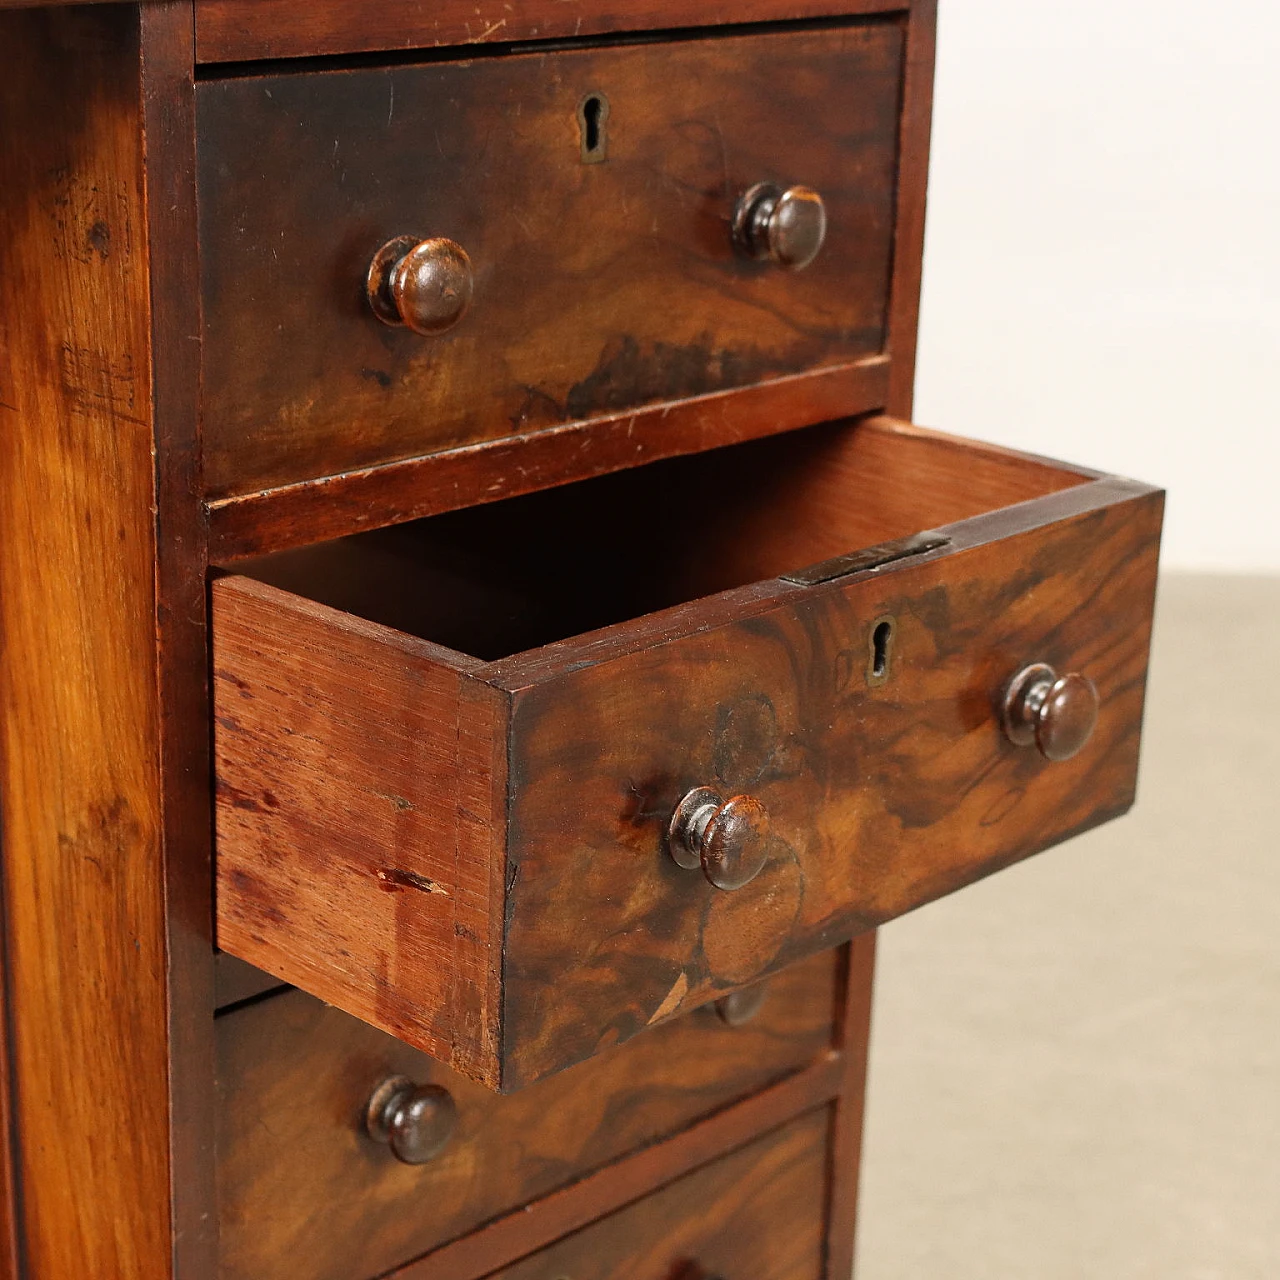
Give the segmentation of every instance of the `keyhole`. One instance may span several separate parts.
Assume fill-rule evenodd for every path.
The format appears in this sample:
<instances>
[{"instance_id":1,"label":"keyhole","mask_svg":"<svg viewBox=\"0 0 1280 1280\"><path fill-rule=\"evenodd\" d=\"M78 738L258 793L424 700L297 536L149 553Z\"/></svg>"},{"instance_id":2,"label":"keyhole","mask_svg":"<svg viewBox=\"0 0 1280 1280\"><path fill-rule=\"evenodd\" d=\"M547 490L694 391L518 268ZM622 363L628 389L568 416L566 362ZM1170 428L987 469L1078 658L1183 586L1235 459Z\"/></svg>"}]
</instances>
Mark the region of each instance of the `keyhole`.
<instances>
[{"instance_id":1,"label":"keyhole","mask_svg":"<svg viewBox=\"0 0 1280 1280\"><path fill-rule=\"evenodd\" d=\"M609 113L609 102L602 93L587 94L580 104L578 112L581 138L581 155L584 163L600 163L606 158L607 148L606 125Z\"/></svg>"},{"instance_id":2,"label":"keyhole","mask_svg":"<svg viewBox=\"0 0 1280 1280\"><path fill-rule=\"evenodd\" d=\"M889 677L894 631L894 623L892 618L885 618L877 621L872 630L867 676L869 685L875 686L885 683Z\"/></svg>"}]
</instances>

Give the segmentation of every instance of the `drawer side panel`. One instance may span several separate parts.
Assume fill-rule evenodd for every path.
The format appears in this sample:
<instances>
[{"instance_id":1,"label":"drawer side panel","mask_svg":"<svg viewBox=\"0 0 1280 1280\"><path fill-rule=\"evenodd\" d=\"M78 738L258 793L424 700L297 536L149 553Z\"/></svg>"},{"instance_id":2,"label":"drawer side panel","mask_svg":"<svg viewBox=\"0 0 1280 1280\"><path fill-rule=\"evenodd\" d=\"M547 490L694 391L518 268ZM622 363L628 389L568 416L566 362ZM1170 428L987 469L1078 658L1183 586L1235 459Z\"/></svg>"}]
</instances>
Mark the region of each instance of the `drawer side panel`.
<instances>
[{"instance_id":1,"label":"drawer side panel","mask_svg":"<svg viewBox=\"0 0 1280 1280\"><path fill-rule=\"evenodd\" d=\"M495 1018L491 917L493 794L503 781L490 773L502 699L490 689L477 698L465 670L441 651L245 578L227 578L214 583L214 690L218 860L218 946L473 1073L491 1069Z\"/></svg>"}]
</instances>

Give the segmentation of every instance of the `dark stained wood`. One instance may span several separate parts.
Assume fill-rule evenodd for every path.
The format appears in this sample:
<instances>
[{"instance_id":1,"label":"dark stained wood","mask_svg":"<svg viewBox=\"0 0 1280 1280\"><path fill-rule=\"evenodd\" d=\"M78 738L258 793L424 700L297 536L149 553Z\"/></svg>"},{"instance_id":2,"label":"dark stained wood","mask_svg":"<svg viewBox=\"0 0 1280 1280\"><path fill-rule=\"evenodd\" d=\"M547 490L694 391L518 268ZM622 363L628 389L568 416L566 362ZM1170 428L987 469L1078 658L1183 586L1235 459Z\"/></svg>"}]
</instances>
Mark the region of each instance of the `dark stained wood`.
<instances>
[{"instance_id":1,"label":"dark stained wood","mask_svg":"<svg viewBox=\"0 0 1280 1280\"><path fill-rule=\"evenodd\" d=\"M873 23L833 28L522 54L502 58L204 81L198 85L201 240L204 283L204 462L207 496L216 500L763 382L814 369L845 365L883 350L893 246L904 42L900 23ZM364 277L379 246L401 235L449 237L469 253L476 282L471 310L457 327L431 338L380 323L367 304ZM830 217L826 245L816 262L798 273L746 260L733 250L730 225L737 196L762 179L805 183L821 192ZM588 92L607 95L609 151L605 163L583 164L577 110ZM778 404L774 431L807 424L801 401Z\"/></svg>"},{"instance_id":2,"label":"dark stained wood","mask_svg":"<svg viewBox=\"0 0 1280 1280\"><path fill-rule=\"evenodd\" d=\"M773 380L759 386L684 400L624 414L444 452L211 503L211 559L222 563L270 553L593 477L661 459L733 444L776 433L780 424L826 421L880 409L887 403L890 369L887 357L873 356L856 363Z\"/></svg>"},{"instance_id":3,"label":"dark stained wood","mask_svg":"<svg viewBox=\"0 0 1280 1280\"><path fill-rule=\"evenodd\" d=\"M833 1106L830 1150L826 1275L832 1279L852 1276L854 1268L859 1182L867 1076L876 944L876 930L855 938L849 946L847 963L843 970L844 986L839 1035L844 1072L840 1093Z\"/></svg>"},{"instance_id":4,"label":"dark stained wood","mask_svg":"<svg viewBox=\"0 0 1280 1280\"><path fill-rule=\"evenodd\" d=\"M479 3L474 0L437 0L428 9L413 0L381 0L375 6L361 0L319 0L302 8L286 0L199 0L197 11L198 56L202 62L235 61L458 45L477 45L538 39L559 39L652 29L668 29L904 11L913 0L732 0L634 0L597 3L592 0L525 0L518 5Z\"/></svg>"},{"instance_id":5,"label":"dark stained wood","mask_svg":"<svg viewBox=\"0 0 1280 1280\"><path fill-rule=\"evenodd\" d=\"M906 63L900 132L900 164L893 275L890 299L888 348L894 357L888 412L904 420L912 417L931 131L938 0L915 0L907 30Z\"/></svg>"},{"instance_id":6,"label":"dark stained wood","mask_svg":"<svg viewBox=\"0 0 1280 1280\"><path fill-rule=\"evenodd\" d=\"M692 1273L705 1278L749 1276L754 1280L820 1280L824 1277L823 1216L819 1208L825 1199L825 1111L816 1111L693 1173L494 1276L491 1280L539 1280L564 1275L579 1280L644 1280Z\"/></svg>"},{"instance_id":7,"label":"dark stained wood","mask_svg":"<svg viewBox=\"0 0 1280 1280\"><path fill-rule=\"evenodd\" d=\"M1133 800L1161 507L1148 493L1100 483L1047 498L1030 528L1000 539L995 518L955 530L956 548L745 614L739 620L616 654L565 644L558 674L523 672L518 661L493 664L486 680L512 690L507 928L504 943L504 1087L511 1088L637 1032L687 1001L698 1002L723 984L747 982L794 957L883 922L1127 809ZM665 821L686 788L712 777L727 791L751 790L772 815L775 846L770 866L745 890L722 895L697 875L682 876L662 853ZM1095 678L1107 711L1090 746L1072 761L1051 766L1005 742L991 705L1026 653L1049 652ZM896 620L895 674L874 690L865 678L871 624L882 617Z\"/></svg>"},{"instance_id":8,"label":"dark stained wood","mask_svg":"<svg viewBox=\"0 0 1280 1280\"><path fill-rule=\"evenodd\" d=\"M156 636L159 666L160 756L167 932L173 1239L174 1271L184 1280L213 1277L216 1265L213 1086L215 1063L212 1012L214 1007L210 723L207 630L207 519L200 499L199 376L200 299L196 226L193 13L191 2L158 0L140 9L141 38L142 130L146 151L156 489Z\"/></svg>"},{"instance_id":9,"label":"dark stained wood","mask_svg":"<svg viewBox=\"0 0 1280 1280\"><path fill-rule=\"evenodd\" d=\"M388 1280L454 1280L463 1275L480 1275L527 1255L530 1250L564 1237L622 1205L632 1202L746 1143L764 1131L787 1122L832 1099L840 1083L841 1060L834 1055L743 1101L700 1121L664 1143L652 1146L496 1221L388 1275ZM819 1222L823 1204L820 1195L794 1217L796 1227L803 1233ZM809 1150L821 1160L824 1135L815 1126Z\"/></svg>"},{"instance_id":10,"label":"dark stained wood","mask_svg":"<svg viewBox=\"0 0 1280 1280\"><path fill-rule=\"evenodd\" d=\"M44 1277L171 1276L169 1064L156 599L150 305L137 10L123 6L7 12L0 22L0 326L0 746L8 990L25 1274ZM67 1139L78 1124L86 1139Z\"/></svg>"},{"instance_id":11,"label":"dark stained wood","mask_svg":"<svg viewBox=\"0 0 1280 1280\"><path fill-rule=\"evenodd\" d=\"M708 1008L689 1014L626 1046L509 1097L500 1097L350 1017L297 991L234 1012L219 1020L221 1274L225 1280L336 1280L384 1272L660 1138L664 1138L818 1060L832 1050L839 954L827 953L776 975L754 1020L731 1029ZM447 1088L459 1108L460 1124L444 1152L424 1167L406 1167L362 1133L361 1109L380 1081L398 1075Z\"/></svg>"},{"instance_id":12,"label":"dark stained wood","mask_svg":"<svg viewBox=\"0 0 1280 1280\"><path fill-rule=\"evenodd\" d=\"M839 942L1123 810L1132 802L1161 507L1155 491L887 422L872 421L709 453L256 565L254 572L325 599L323 604L247 578L214 584L219 805L219 936L221 946L507 1091L529 1083L803 955ZM770 862L757 881L729 894L676 867L663 850L664 831L677 802L691 787L710 784L761 798L773 820ZM1076 759L1051 766L1005 741L996 709L1006 679L1035 659L1089 674L1106 708L1093 741ZM769 575L938 524L951 541L944 549L815 587L797 587ZM893 665L884 681L867 682L871 631L882 618L894 620ZM461 763L457 726L487 742L493 766ZM473 913L449 973L444 971L455 910ZM465 992L474 1015L459 1026L450 1018ZM456 797L458 779L483 786L478 799Z\"/></svg>"}]
</instances>

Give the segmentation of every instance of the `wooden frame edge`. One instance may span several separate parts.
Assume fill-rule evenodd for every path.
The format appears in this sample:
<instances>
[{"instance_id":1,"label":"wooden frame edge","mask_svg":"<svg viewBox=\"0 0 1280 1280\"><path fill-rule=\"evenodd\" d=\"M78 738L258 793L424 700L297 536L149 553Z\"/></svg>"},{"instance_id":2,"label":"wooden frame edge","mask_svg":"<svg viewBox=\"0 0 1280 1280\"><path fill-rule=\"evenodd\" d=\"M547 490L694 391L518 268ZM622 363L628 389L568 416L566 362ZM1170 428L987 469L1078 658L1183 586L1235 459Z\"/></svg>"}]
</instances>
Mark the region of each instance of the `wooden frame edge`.
<instances>
[{"instance_id":1,"label":"wooden frame edge","mask_svg":"<svg viewBox=\"0 0 1280 1280\"><path fill-rule=\"evenodd\" d=\"M185 1280L212 1280L217 1271L214 1084L216 1065L214 1018L216 1002L213 937L213 834L207 591L207 517L201 502L200 409L200 344L201 296L196 218L195 22L193 0L155 0L139 5L146 229L151 295L152 430L155 443L156 611L163 885L166 919L170 1129L170 1197L173 1273Z\"/></svg>"},{"instance_id":2,"label":"wooden frame edge","mask_svg":"<svg viewBox=\"0 0 1280 1280\"><path fill-rule=\"evenodd\" d=\"M887 356L874 355L854 362L719 393L391 463L363 470L210 502L211 561L222 564L572 482L650 462L767 436L837 418L852 417L884 409L892 370Z\"/></svg>"},{"instance_id":3,"label":"wooden frame edge","mask_svg":"<svg viewBox=\"0 0 1280 1280\"><path fill-rule=\"evenodd\" d=\"M518 7L506 6L496 22L482 17L472 0L446 0L425 20L418 0L389 0L372 21L365 6L329 0L317 6L308 25L297 23L288 0L197 0L197 56L199 63L224 63L360 54L392 54L408 50L589 37L607 37L632 31L666 30L684 35L707 27L881 16L908 10L916 0L712 0L695 6L684 0L649 0L600 14L577 0L534 0Z\"/></svg>"},{"instance_id":4,"label":"wooden frame edge","mask_svg":"<svg viewBox=\"0 0 1280 1280\"><path fill-rule=\"evenodd\" d=\"M900 164L893 273L890 294L887 350L893 358L887 411L902 420L912 417L931 139L937 15L937 0L914 0L907 21L906 60L899 141Z\"/></svg>"},{"instance_id":5,"label":"wooden frame edge","mask_svg":"<svg viewBox=\"0 0 1280 1280\"><path fill-rule=\"evenodd\" d=\"M829 1188L826 1274L829 1280L842 1280L853 1275L871 1024L877 934L873 931L855 938L846 948L843 996L839 1010L838 1035L845 1071L832 1119L829 1159Z\"/></svg>"}]
</instances>

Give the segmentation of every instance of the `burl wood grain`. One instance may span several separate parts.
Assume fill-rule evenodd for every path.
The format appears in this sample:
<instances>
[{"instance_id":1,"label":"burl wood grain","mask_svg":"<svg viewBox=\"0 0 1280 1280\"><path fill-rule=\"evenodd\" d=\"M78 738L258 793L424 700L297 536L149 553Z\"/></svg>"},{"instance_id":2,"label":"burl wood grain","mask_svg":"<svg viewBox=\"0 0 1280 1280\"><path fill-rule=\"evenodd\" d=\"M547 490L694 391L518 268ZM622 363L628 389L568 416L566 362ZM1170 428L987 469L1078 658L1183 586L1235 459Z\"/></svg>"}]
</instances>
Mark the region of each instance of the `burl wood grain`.
<instances>
[{"instance_id":1,"label":"burl wood grain","mask_svg":"<svg viewBox=\"0 0 1280 1280\"><path fill-rule=\"evenodd\" d=\"M504 988L504 1085L509 1088L634 1034L675 1008L882 922L1126 809L1133 800L1161 506L1151 497L1117 491L1112 505L914 565L793 598L727 623L526 683L515 667L487 678L513 688ZM727 895L674 867L661 848L666 819L687 788L707 782L761 798L771 814L776 844L768 867L747 889ZM1014 670L1042 656L1062 669L1086 672L1099 687L1104 710L1095 738L1076 760L1053 766L1003 740L992 705ZM867 676L872 627L881 618L895 619L894 668L887 682L872 688ZM573 1000L546 1000L549 989L566 995L572 972Z\"/></svg>"},{"instance_id":2,"label":"burl wood grain","mask_svg":"<svg viewBox=\"0 0 1280 1280\"><path fill-rule=\"evenodd\" d=\"M196 11L198 56L201 62L233 61L452 45L483 45L532 39L560 39L613 32L817 18L906 10L913 0L697 0L634 0L600 3L595 0L525 0L519 5L478 3L474 0L440 0L426 9L414 0L382 0L374 6L363 0L316 0L302 7L290 0L199 0Z\"/></svg>"},{"instance_id":3,"label":"burl wood grain","mask_svg":"<svg viewBox=\"0 0 1280 1280\"><path fill-rule=\"evenodd\" d=\"M210 80L199 85L201 239L204 274L205 483L214 500L761 382L817 368L839 368L881 351L885 338L893 237L904 41L900 24L884 23L384 68ZM465 247L475 266L475 301L461 325L433 339L381 325L370 313L362 287L368 263L384 241L407 234L450 237ZM816 264L798 274L739 259L730 245L729 222L737 195L766 178L821 190L831 216L827 244ZM583 164L578 106L592 92L609 97L606 161ZM775 431L805 423L799 403L780 406Z\"/></svg>"},{"instance_id":4,"label":"burl wood grain","mask_svg":"<svg viewBox=\"0 0 1280 1280\"><path fill-rule=\"evenodd\" d=\"M156 601L150 316L137 11L125 6L0 14L0 599L0 791L3 795L3 883L8 1008L24 1274L42 1277L163 1277L171 1275L169 1087Z\"/></svg>"},{"instance_id":5,"label":"burl wood grain","mask_svg":"<svg viewBox=\"0 0 1280 1280\"><path fill-rule=\"evenodd\" d=\"M576 1280L651 1280L655 1277L694 1280L750 1276L754 1280L821 1280L824 1274L825 1147L829 1116L824 1108L803 1117L732 1154L685 1177L539 1253L492 1276L490 1280L545 1280L566 1275Z\"/></svg>"},{"instance_id":6,"label":"burl wood grain","mask_svg":"<svg viewBox=\"0 0 1280 1280\"><path fill-rule=\"evenodd\" d=\"M777 439L593 482L602 498L571 488L317 551L259 571L328 599L325 605L243 577L215 583L220 945L507 1091L524 1085L804 955L857 934L1127 808L1133 796L1161 508L1156 492L882 421L821 429L786 451ZM773 854L760 879L732 894L678 869L662 850L665 827L678 799L698 784L759 796L773 817ZM1007 678L1033 659L1090 675L1102 695L1103 715L1093 742L1073 761L1052 766L1003 739L995 709ZM952 540L944 550L814 587L793 586L770 575L935 524ZM889 618L894 630L888 675L869 680L874 627ZM712 472L726 479L724 505L683 501ZM660 498L691 523L651 519ZM386 627L386 623L443 639L445 650ZM463 1002L475 1019L452 1027L446 1011ZM378 608L376 623L332 608ZM566 538L597 551L564 556Z\"/></svg>"},{"instance_id":7,"label":"burl wood grain","mask_svg":"<svg viewBox=\"0 0 1280 1280\"><path fill-rule=\"evenodd\" d=\"M832 1048L839 956L828 952L775 976L758 1017L741 1027L729 1028L708 1008L674 1021L621 1050L608 1053L511 1097L499 1097L380 1032L297 991L247 1007L219 1019L220 1070L219 1141L221 1275L229 1280L349 1280L350 1275L378 1274L443 1244L495 1216L520 1207L647 1143L667 1136L805 1066ZM396 1073L448 1088L460 1108L460 1126L447 1150L426 1166L408 1167L362 1133L360 1109L379 1082Z\"/></svg>"}]
</instances>

